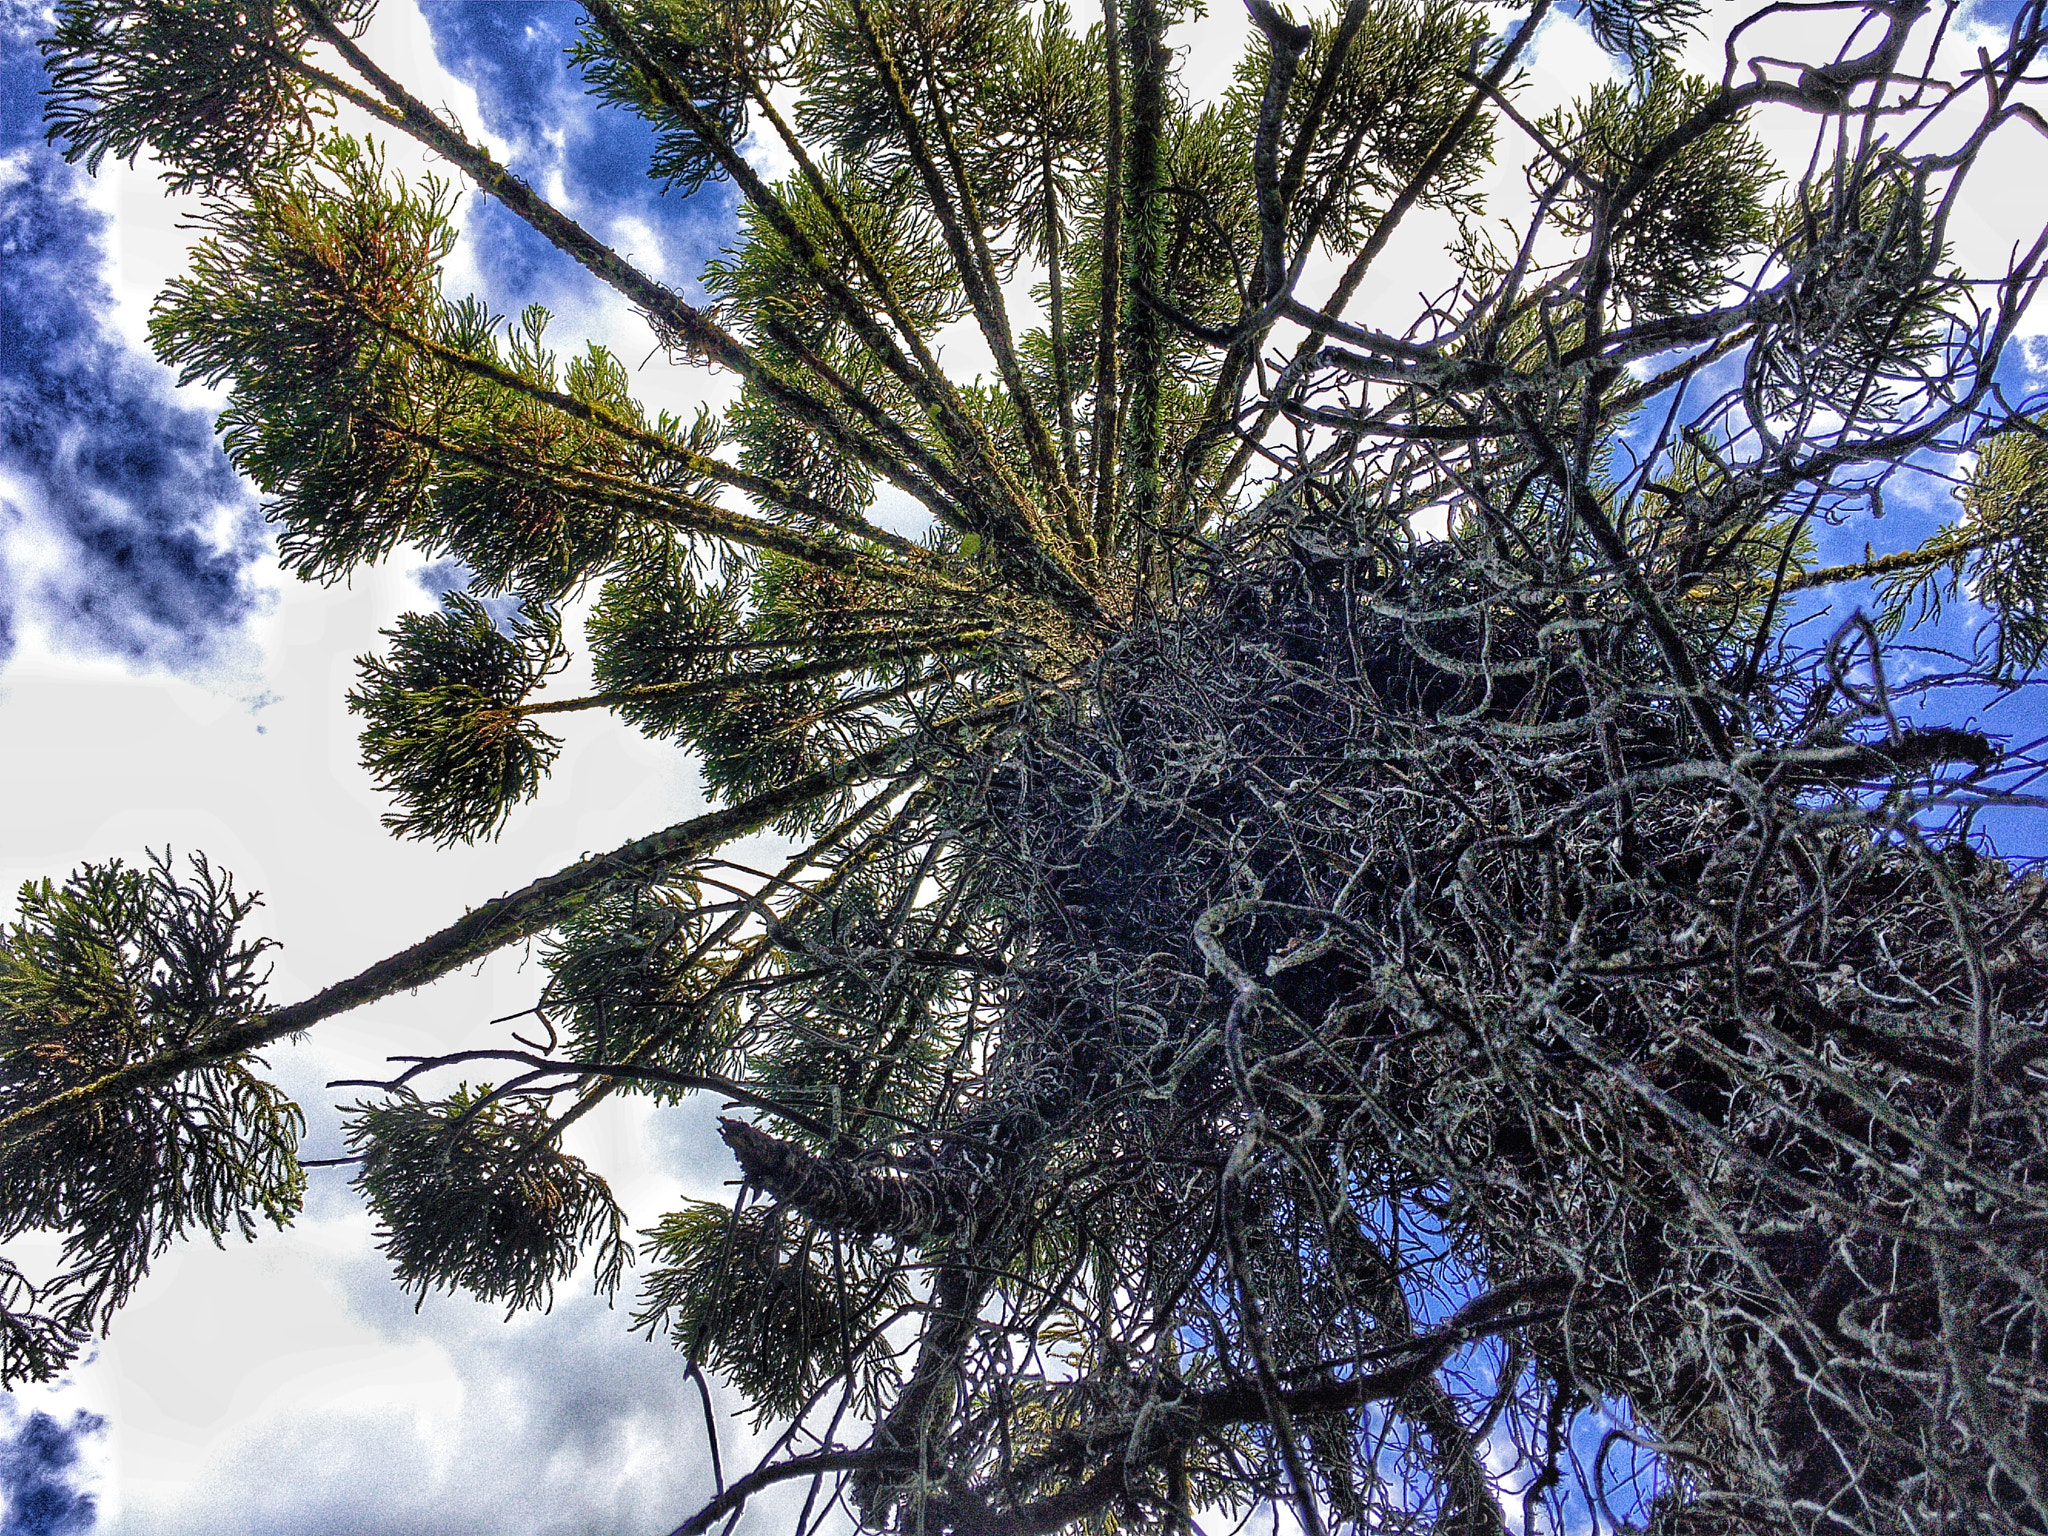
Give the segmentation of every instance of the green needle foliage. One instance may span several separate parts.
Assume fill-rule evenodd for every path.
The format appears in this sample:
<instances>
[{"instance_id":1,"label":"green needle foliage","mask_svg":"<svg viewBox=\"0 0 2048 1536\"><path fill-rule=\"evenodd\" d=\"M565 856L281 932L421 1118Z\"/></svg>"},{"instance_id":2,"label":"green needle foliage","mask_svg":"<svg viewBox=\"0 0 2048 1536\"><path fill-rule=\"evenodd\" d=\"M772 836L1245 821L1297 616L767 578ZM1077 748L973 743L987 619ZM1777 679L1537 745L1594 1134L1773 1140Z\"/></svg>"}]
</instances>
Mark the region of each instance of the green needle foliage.
<instances>
[{"instance_id":1,"label":"green needle foliage","mask_svg":"<svg viewBox=\"0 0 2048 1536\"><path fill-rule=\"evenodd\" d=\"M580 1062L616 1064L652 1073L643 1083L655 1097L679 1098L707 1076L733 1076L741 1065L736 1045L745 1019L738 990L757 962L745 947L722 943L700 888L637 887L590 906L554 934L542 951L551 977L539 1004L545 1017L563 1033L567 1053Z\"/></svg>"},{"instance_id":2,"label":"green needle foliage","mask_svg":"<svg viewBox=\"0 0 2048 1536\"><path fill-rule=\"evenodd\" d=\"M193 5L152 7L90 5L66 7L48 50L55 89L48 112L50 126L94 172L107 155L127 160L167 138L167 121L157 99L176 101L176 132L185 149L166 177L174 189L209 191L265 165L289 137L327 109L317 82L295 65L316 33L313 17L288 3L200 0ZM373 10L375 0L349 0L325 8L326 20L358 31Z\"/></svg>"},{"instance_id":3,"label":"green needle foliage","mask_svg":"<svg viewBox=\"0 0 2048 1536\"><path fill-rule=\"evenodd\" d=\"M884 1329L904 1313L911 1295L890 1256L795 1220L777 1206L756 1205L737 1212L722 1205L694 1202L667 1216L647 1235L647 1253L655 1265L647 1277L638 1324L665 1332L684 1353L710 1366L744 1392L760 1423L791 1417L806 1409L825 1387L852 1378L856 1410L872 1414L885 1402L898 1377Z\"/></svg>"},{"instance_id":4,"label":"green needle foliage","mask_svg":"<svg viewBox=\"0 0 2048 1536\"><path fill-rule=\"evenodd\" d=\"M0 1155L0 1241L39 1230L63 1237L59 1272L35 1287L10 1263L0 1275L0 1358L9 1380L53 1376L70 1361L91 1329L105 1326L164 1249L189 1232L254 1237L258 1217L284 1227L301 1207L305 1178L295 1155L304 1120L295 1103L257 1074L255 1059L244 1051L215 1055L213 1043L263 1014L269 943L240 931L257 898L237 894L230 879L195 855L189 881L180 879L167 852L141 870L115 862L84 865L60 887L46 880L22 888L18 920L0 931L0 1105L9 1112L94 1083L123 1066L183 1057L192 1064L170 1080L100 1099L35 1142L9 1144Z\"/></svg>"},{"instance_id":5,"label":"green needle foliage","mask_svg":"<svg viewBox=\"0 0 2048 1536\"><path fill-rule=\"evenodd\" d=\"M383 1241L401 1285L425 1294L437 1286L507 1303L509 1310L549 1305L554 1284L572 1273L585 1249L595 1245L594 1270L599 1290L614 1290L629 1256L623 1237L623 1215L604 1184L583 1162L553 1146L556 1132L543 1108L472 1091L465 1084L440 1101L424 1101L403 1088L377 1103L359 1105L347 1131L348 1145L363 1155L354 1182L387 1230Z\"/></svg>"},{"instance_id":6,"label":"green needle foliage","mask_svg":"<svg viewBox=\"0 0 2048 1536\"><path fill-rule=\"evenodd\" d=\"M2038 669L2048 636L2042 402L1998 393L2048 242L1966 271L1949 232L1987 144L2030 126L2048 20L2034 4L1965 58L1954 7L1837 6L1835 42L1790 62L1769 6L1681 60L1701 8L1646 0L1344 0L1299 17L1250 0L1251 41L1213 100L1186 89L1177 4L919 0L589 0L569 67L604 106L654 128L650 176L674 198L729 185L739 214L696 299L624 260L362 52L366 6L64 0L50 44L52 135L78 160L149 153L204 202L204 236L152 321L160 356L223 391L226 448L265 494L287 568L324 583L406 552L461 560L473 589L396 623L349 697L395 833L443 844L517 833L558 749L540 716L590 710L688 752L712 808L533 881L301 1004L266 1009L226 883L95 868L28 893L0 973L0 1162L14 1231L65 1234L65 1274L0 1269L5 1379L50 1375L177 1233L290 1213L294 1112L246 1067L261 1046L529 939L548 970L529 1021L484 1050L417 1056L349 1121L358 1178L402 1285L540 1307L583 1266L610 1293L630 1256L623 1211L562 1137L614 1094L720 1095L741 1192L652 1224L637 1319L789 1432L678 1530L708 1532L782 1480L836 1479L804 1517L907 1534L1218 1529L1284 1503L1303 1532L2018 1533L2048 1530L2043 1223L2048 1221L2048 943L2039 877L1990 855L1984 819L2028 805L2038 752L1953 722ZM495 200L636 310L670 364L717 371L732 403L689 421L643 408L621 357L449 289L458 187ZM1520 70L1564 11L1612 56L1610 78L1557 111L1525 112ZM1918 516L1960 486L1960 513L1918 547L1816 563L1902 501ZM1975 652L1928 662L1944 602L1988 616ZM400 134L437 158L437 177L407 182L379 147ZM1415 302L1388 270L1422 241L1439 263ZM778 868L740 865L730 845L771 830L790 845ZM556 695L580 618L594 689Z\"/></svg>"},{"instance_id":7,"label":"green needle foliage","mask_svg":"<svg viewBox=\"0 0 2048 1536\"><path fill-rule=\"evenodd\" d=\"M362 734L363 762L406 810L383 819L395 833L442 844L496 835L514 806L535 796L561 743L518 713L527 696L561 660L557 622L543 610L521 611L509 635L500 631L481 602L465 593L449 593L439 614L407 614L386 635L392 642L388 657L359 657L363 683L348 694L349 709L368 721Z\"/></svg>"},{"instance_id":8,"label":"green needle foliage","mask_svg":"<svg viewBox=\"0 0 2048 1536\"><path fill-rule=\"evenodd\" d=\"M1557 204L1563 225L1589 235L1598 222L1611 245L1613 299L1632 320L1684 313L1711 303L1721 294L1740 259L1760 248L1770 225L1764 200L1776 175L1764 148L1734 123L1713 128L1666 152L1676 129L1694 122L1716 93L1710 83L1658 60L1629 80L1597 87L1580 107L1545 118L1538 128L1574 165ZM1614 190L1633 183L1635 194L1618 218L1613 211Z\"/></svg>"},{"instance_id":9,"label":"green needle foliage","mask_svg":"<svg viewBox=\"0 0 2048 1536\"><path fill-rule=\"evenodd\" d=\"M2048 589L2048 442L2040 419L2032 417L1987 440L1962 491L1963 515L1932 537L1906 561L1894 560L1877 574L1884 605L1880 617L1886 628L1897 633L1914 617L1939 615L1944 600L1966 595L1989 610L1995 621L1988 629L1991 673L2002 680L2018 680L2039 672L2048 658L2048 613L2043 610L2040 593Z\"/></svg>"},{"instance_id":10,"label":"green needle foliage","mask_svg":"<svg viewBox=\"0 0 2048 1536\"><path fill-rule=\"evenodd\" d=\"M1988 441L1963 496L1968 513L1952 542L1968 552L1963 567L1974 596L1997 614L1998 671L2013 678L2037 672L2048 657L2048 614L2043 613L2039 595L2048 582L2048 448L2036 418Z\"/></svg>"}]
</instances>

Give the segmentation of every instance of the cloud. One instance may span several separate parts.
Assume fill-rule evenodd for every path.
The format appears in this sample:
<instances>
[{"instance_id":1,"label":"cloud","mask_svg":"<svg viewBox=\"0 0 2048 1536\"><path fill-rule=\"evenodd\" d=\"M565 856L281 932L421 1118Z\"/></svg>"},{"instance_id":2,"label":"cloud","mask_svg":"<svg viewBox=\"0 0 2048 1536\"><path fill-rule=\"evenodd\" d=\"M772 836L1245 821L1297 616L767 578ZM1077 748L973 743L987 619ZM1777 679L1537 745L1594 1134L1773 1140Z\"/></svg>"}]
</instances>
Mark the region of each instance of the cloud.
<instances>
[{"instance_id":1,"label":"cloud","mask_svg":"<svg viewBox=\"0 0 2048 1536\"><path fill-rule=\"evenodd\" d=\"M105 1427L104 1419L79 1409L66 1424L40 1409L23 1415L11 1397L0 1395L0 1536L71 1536L94 1529L98 1506L94 1494L78 1486L83 1476L81 1444L99 1435Z\"/></svg>"},{"instance_id":2,"label":"cloud","mask_svg":"<svg viewBox=\"0 0 2048 1536\"><path fill-rule=\"evenodd\" d=\"M338 1301L320 1350L293 1363L237 1429L215 1441L198 1465L182 1465L178 1485L131 1483L110 1529L122 1536L182 1536L195 1530L230 1536L564 1536L670 1528L712 1494L702 1407L673 1347L631 1335L623 1297L617 1311L587 1293L564 1293L551 1313L505 1319L502 1309L436 1293L419 1312L392 1279L381 1256L359 1252L366 1221L340 1222L354 1252L326 1249L317 1292L298 1287L295 1300L314 1329ZM728 1458L765 1448L728 1417L719 1428ZM720 1391L725 1414L740 1406Z\"/></svg>"},{"instance_id":3,"label":"cloud","mask_svg":"<svg viewBox=\"0 0 2048 1536\"><path fill-rule=\"evenodd\" d=\"M215 443L210 414L177 399L170 371L131 348L110 323L114 298L105 281L107 220L84 197L84 178L40 140L40 93L46 79L32 42L41 23L35 8L11 5L0 11L0 661L12 653L22 621L37 621L59 648L187 672L216 663L235 648L262 599L249 574L266 549L255 501Z\"/></svg>"}]
</instances>

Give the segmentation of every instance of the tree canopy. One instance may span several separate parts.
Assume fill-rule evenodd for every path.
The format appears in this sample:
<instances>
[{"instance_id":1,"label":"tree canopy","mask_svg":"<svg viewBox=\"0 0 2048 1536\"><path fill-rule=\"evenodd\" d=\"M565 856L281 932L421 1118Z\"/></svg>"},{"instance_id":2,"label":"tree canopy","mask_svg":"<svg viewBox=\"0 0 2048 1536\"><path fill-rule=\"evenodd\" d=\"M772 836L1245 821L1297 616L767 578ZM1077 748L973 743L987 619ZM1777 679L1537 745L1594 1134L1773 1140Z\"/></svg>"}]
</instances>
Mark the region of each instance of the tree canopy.
<instances>
[{"instance_id":1,"label":"tree canopy","mask_svg":"<svg viewBox=\"0 0 2048 1536\"><path fill-rule=\"evenodd\" d=\"M638 1249L637 1321L740 1391L777 1437L678 1531L710 1531L774 1484L810 1480L799 1522L966 1534L1226 1528L1271 1504L1304 1531L2048 1531L2048 888L1987 838L1987 817L2039 805L2039 750L1967 715L2030 684L2048 651L2048 399L2023 391L2017 337L2048 257L2048 223L1988 269L1959 258L1958 224L1990 152L2032 134L2048 12L2029 2L1994 28L1948 4L1775 5L1723 17L1672 4L1355 0L1300 20L1261 0L1233 84L1212 101L1183 90L1163 0L1108 0L1100 16L1016 0L590 0L571 64L591 92L656 129L651 175L679 198L729 182L739 229L690 299L612 251L364 53L365 0L65 0L47 48L52 137L86 166L146 152L205 206L205 235L151 323L163 359L226 391L225 446L266 497L286 567L324 583L407 550L461 560L472 587L396 624L348 697L397 835L453 845L514 829L557 752L546 715L597 709L692 753L716 808L535 880L301 1003L269 1004L248 898L211 865L94 866L29 888L0 945L0 1235L61 1234L58 1274L0 1268L0 1379L54 1375L177 1237L289 1221L301 1193L296 1107L261 1075L263 1048L516 942L541 941L536 1025L488 1050L407 1058L351 1115L355 1176L401 1284L537 1307L580 1268L612 1291ZM688 422L642 408L622 360L445 289L457 187L487 195L636 307L674 364L734 375L736 403ZM738 1196L669 1213L634 1239L601 1174L560 1147L565 1128L619 1093L721 1096ZM1611 80L1536 117L1517 104L1536 29L1575 17L1614 61ZM1420 220L1447 241L1442 285L1389 320L1374 279ZM1891 498L1948 514L1913 546L1824 566ZM405 182L378 147L395 134L424 145L452 179ZM767 828L791 841L782 868L743 869L720 850ZM551 694L579 615L598 691ZM1701 77L1680 59L1710 19L1725 62ZM1959 606L1982 619L1962 648L1934 649Z\"/></svg>"}]
</instances>

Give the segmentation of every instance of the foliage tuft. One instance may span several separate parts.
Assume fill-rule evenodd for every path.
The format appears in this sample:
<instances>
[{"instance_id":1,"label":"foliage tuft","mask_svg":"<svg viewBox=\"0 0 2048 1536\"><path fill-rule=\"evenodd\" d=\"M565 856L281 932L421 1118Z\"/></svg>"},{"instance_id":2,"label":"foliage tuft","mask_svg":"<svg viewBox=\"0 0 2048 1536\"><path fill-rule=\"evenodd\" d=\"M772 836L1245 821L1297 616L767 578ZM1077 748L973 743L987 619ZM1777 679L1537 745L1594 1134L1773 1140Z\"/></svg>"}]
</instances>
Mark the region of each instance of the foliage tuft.
<instances>
[{"instance_id":1,"label":"foliage tuft","mask_svg":"<svg viewBox=\"0 0 2048 1536\"><path fill-rule=\"evenodd\" d=\"M738 1210L695 1200L669 1215L645 1236L644 1252L651 1262L636 1323L663 1331L684 1353L718 1371L747 1394L759 1423L800 1413L823 1387L839 1379L855 1384L854 1410L874 1414L898 1376L882 1328L885 1318L910 1300L898 1265L877 1247L819 1232L783 1208L759 1204Z\"/></svg>"},{"instance_id":2,"label":"foliage tuft","mask_svg":"<svg viewBox=\"0 0 2048 1536\"><path fill-rule=\"evenodd\" d=\"M535 796L561 743L518 712L528 693L561 662L557 620L545 611L522 610L508 635L500 630L478 598L454 591L437 614L406 614L385 634L392 642L388 658L367 654L357 659L363 682L347 695L350 711L367 719L361 738L364 764L403 808L382 818L400 836L431 840L441 846L497 836L514 806Z\"/></svg>"},{"instance_id":3,"label":"foliage tuft","mask_svg":"<svg viewBox=\"0 0 2048 1536\"><path fill-rule=\"evenodd\" d=\"M296 1104L255 1073L252 1055L234 1052L175 1073L156 1072L0 1148L0 1242L36 1229L63 1235L59 1273L38 1288L11 1267L0 1278L0 1310L6 1313L0 1381L45 1378L62 1367L84 1335L105 1325L160 1253L186 1232L254 1237L258 1218L283 1227L300 1208L305 1180L295 1152L304 1124ZM0 1115L126 1070L201 1052L263 1014L269 940L245 937L243 923L257 902L197 855L188 880L179 878L166 851L142 870L116 862L83 865L60 886L46 880L22 887L19 918L0 932Z\"/></svg>"},{"instance_id":4,"label":"foliage tuft","mask_svg":"<svg viewBox=\"0 0 2048 1536\"><path fill-rule=\"evenodd\" d=\"M725 1074L735 1063L731 1042L741 1014L738 1000L720 993L717 983L734 962L730 949L713 941L712 918L696 889L658 886L616 893L583 909L542 947L550 977L540 1005L550 1021L563 1020L569 1057L578 1061L634 1064L682 1074ZM678 1098L683 1090L649 1080L645 1088L656 1097Z\"/></svg>"},{"instance_id":5,"label":"foliage tuft","mask_svg":"<svg viewBox=\"0 0 2048 1536\"><path fill-rule=\"evenodd\" d=\"M57 30L42 46L53 84L47 110L50 138L94 174L106 156L131 161L146 151L160 163L173 190L211 192L227 183L245 183L268 167L287 143L328 110L305 75L291 66L305 58L309 29L292 0L64 0L57 8ZM336 24L353 33L366 25L375 0L330 0L325 10Z\"/></svg>"},{"instance_id":6,"label":"foliage tuft","mask_svg":"<svg viewBox=\"0 0 2048 1536\"><path fill-rule=\"evenodd\" d=\"M463 1290L513 1310L551 1307L554 1286L571 1274L585 1250L595 1244L594 1284L599 1293L614 1292L631 1254L623 1236L623 1215L605 1183L582 1160L559 1150L544 1104L525 1104L464 1087L442 1100L428 1101L403 1088L381 1103L358 1103L346 1131L348 1146L362 1158L354 1181L382 1225L380 1241L402 1286L418 1292L421 1305L430 1289Z\"/></svg>"},{"instance_id":7,"label":"foliage tuft","mask_svg":"<svg viewBox=\"0 0 2048 1536\"><path fill-rule=\"evenodd\" d=\"M1558 204L1562 223L1579 234L1602 230L1611 240L1612 294L1640 318L1665 316L1709 305L1729 286L1738 260L1761 246L1771 228L1764 201L1777 173L1762 143L1736 123L1718 123L1672 150L1664 147L1676 130L1707 111L1718 91L1713 84L1659 59L1626 80L1597 86L1581 105L1545 117L1539 128L1561 151L1571 182ZM1638 180L1632 199L1621 205L1616 194Z\"/></svg>"}]
</instances>

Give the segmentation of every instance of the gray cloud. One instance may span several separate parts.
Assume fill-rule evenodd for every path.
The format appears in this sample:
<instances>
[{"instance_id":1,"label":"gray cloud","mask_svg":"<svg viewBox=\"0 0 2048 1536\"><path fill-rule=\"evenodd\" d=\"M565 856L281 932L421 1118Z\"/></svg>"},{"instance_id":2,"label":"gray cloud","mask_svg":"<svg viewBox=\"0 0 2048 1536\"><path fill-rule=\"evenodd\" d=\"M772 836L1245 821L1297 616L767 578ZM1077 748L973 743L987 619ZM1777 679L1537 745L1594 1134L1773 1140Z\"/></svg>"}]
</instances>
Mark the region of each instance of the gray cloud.
<instances>
[{"instance_id":1,"label":"gray cloud","mask_svg":"<svg viewBox=\"0 0 2048 1536\"><path fill-rule=\"evenodd\" d=\"M387 1404L270 1415L219 1454L208 1472L167 1505L131 1504L110 1536L314 1536L570 1536L669 1530L712 1493L701 1406L673 1348L627 1333L627 1315L586 1294L565 1297L549 1315L512 1320L469 1300L435 1295L417 1314L377 1259L348 1264L341 1284L352 1311L393 1345L432 1345L444 1352L461 1386L458 1409L425 1417L395 1394ZM738 1425L721 1425L729 1450Z\"/></svg>"}]
</instances>

